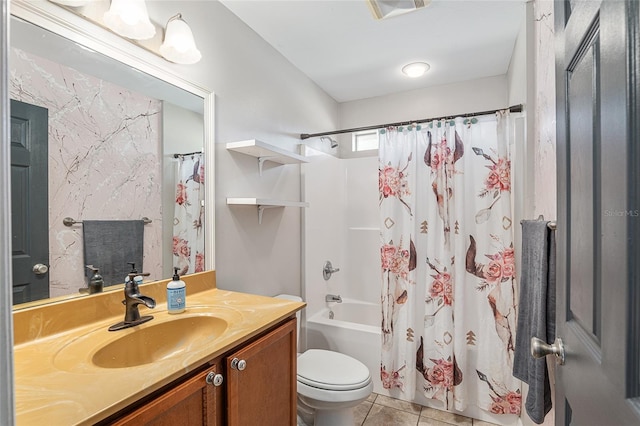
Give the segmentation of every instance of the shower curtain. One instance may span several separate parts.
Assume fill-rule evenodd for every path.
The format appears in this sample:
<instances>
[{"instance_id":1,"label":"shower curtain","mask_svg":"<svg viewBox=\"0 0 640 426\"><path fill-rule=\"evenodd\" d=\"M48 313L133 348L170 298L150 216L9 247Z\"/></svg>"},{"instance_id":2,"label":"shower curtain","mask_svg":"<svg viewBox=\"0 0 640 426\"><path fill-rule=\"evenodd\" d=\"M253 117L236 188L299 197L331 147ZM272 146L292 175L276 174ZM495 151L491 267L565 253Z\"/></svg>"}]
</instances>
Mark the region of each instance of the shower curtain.
<instances>
[{"instance_id":1,"label":"shower curtain","mask_svg":"<svg viewBox=\"0 0 640 426\"><path fill-rule=\"evenodd\" d=\"M516 320L515 270L511 213L511 171L509 149L509 115L506 111L487 116L433 122L417 126L384 129L380 133L379 166L379 189L382 279L382 359L380 372L384 387L400 399L413 400L417 391L426 397L442 401L446 409L463 410L471 404L496 414L519 414L521 405L520 382L512 376Z\"/></svg>"},{"instance_id":2,"label":"shower curtain","mask_svg":"<svg viewBox=\"0 0 640 426\"><path fill-rule=\"evenodd\" d=\"M180 275L204 271L204 158L203 154L195 154L178 158L178 166L176 176L176 193L174 215L173 248L173 266L179 268Z\"/></svg>"}]
</instances>

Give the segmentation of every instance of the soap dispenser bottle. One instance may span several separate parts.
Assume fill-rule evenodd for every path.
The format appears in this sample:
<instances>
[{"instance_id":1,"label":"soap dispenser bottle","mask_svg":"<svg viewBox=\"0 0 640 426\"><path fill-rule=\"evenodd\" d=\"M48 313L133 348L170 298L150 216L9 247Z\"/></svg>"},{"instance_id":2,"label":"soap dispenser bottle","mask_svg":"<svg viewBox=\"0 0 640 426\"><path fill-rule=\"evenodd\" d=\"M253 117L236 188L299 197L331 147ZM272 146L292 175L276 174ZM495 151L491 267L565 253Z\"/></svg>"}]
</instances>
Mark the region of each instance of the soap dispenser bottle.
<instances>
[{"instance_id":1,"label":"soap dispenser bottle","mask_svg":"<svg viewBox=\"0 0 640 426\"><path fill-rule=\"evenodd\" d=\"M103 291L104 283L103 277L99 273L99 269L94 267L93 265L86 265L87 268L91 270L93 274L90 279L88 284L89 294L99 293Z\"/></svg>"},{"instance_id":2,"label":"soap dispenser bottle","mask_svg":"<svg viewBox=\"0 0 640 426\"><path fill-rule=\"evenodd\" d=\"M167 307L169 315L184 312L186 304L186 286L185 282L181 280L177 270L180 268L174 267L174 272L173 279L167 285Z\"/></svg>"}]
</instances>

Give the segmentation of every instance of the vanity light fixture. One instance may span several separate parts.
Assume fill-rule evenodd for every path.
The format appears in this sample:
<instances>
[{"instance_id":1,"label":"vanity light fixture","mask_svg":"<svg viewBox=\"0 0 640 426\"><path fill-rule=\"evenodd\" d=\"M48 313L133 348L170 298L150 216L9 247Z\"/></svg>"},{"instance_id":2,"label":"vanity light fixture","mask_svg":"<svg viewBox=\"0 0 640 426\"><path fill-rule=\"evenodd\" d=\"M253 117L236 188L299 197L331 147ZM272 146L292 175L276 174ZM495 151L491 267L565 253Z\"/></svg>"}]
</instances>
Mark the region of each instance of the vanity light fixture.
<instances>
[{"instance_id":1,"label":"vanity light fixture","mask_svg":"<svg viewBox=\"0 0 640 426\"><path fill-rule=\"evenodd\" d=\"M428 6L431 2L431 0L366 0L371 12L376 20L384 19L419 10Z\"/></svg>"},{"instance_id":2,"label":"vanity light fixture","mask_svg":"<svg viewBox=\"0 0 640 426\"><path fill-rule=\"evenodd\" d=\"M192 31L186 22L182 19L182 15L179 13L169 19L165 30L164 41L159 50L161 55L169 61L180 64L194 64L201 60L202 55L196 46Z\"/></svg>"},{"instance_id":3,"label":"vanity light fixture","mask_svg":"<svg viewBox=\"0 0 640 426\"><path fill-rule=\"evenodd\" d=\"M414 78L420 77L426 73L430 69L430 65L424 62L416 62L405 65L402 69L402 72L409 77Z\"/></svg>"},{"instance_id":4,"label":"vanity light fixture","mask_svg":"<svg viewBox=\"0 0 640 426\"><path fill-rule=\"evenodd\" d=\"M104 22L108 28L120 35L135 40L145 40L153 37L156 31L154 26L151 22L148 15L145 0L111 0L111 4L109 9L103 16Z\"/></svg>"}]
</instances>

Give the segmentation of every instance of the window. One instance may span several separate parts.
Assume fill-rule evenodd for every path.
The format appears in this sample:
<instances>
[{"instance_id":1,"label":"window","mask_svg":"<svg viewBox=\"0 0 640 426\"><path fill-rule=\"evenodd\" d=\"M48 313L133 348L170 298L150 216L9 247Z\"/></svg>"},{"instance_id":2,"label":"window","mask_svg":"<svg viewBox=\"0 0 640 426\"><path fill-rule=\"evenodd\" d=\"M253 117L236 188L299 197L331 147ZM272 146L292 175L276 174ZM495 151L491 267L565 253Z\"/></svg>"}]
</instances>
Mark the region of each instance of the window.
<instances>
[{"instance_id":1,"label":"window","mask_svg":"<svg viewBox=\"0 0 640 426\"><path fill-rule=\"evenodd\" d=\"M363 151L372 150L378 149L379 145L378 134L378 130L368 130L364 131L356 132L352 134L352 151L355 152Z\"/></svg>"}]
</instances>

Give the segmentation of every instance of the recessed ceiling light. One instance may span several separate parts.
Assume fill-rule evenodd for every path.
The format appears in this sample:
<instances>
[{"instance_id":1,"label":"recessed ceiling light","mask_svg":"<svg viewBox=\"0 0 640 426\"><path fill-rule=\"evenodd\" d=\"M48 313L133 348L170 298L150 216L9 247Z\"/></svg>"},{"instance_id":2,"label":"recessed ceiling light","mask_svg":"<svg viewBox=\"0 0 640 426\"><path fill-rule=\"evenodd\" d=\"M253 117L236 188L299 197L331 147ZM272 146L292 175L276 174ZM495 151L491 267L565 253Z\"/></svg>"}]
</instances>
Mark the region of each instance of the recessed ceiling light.
<instances>
[{"instance_id":1,"label":"recessed ceiling light","mask_svg":"<svg viewBox=\"0 0 640 426\"><path fill-rule=\"evenodd\" d=\"M409 77L414 78L420 77L426 73L430 69L430 65L424 62L416 62L405 65L402 69L402 72Z\"/></svg>"}]
</instances>

